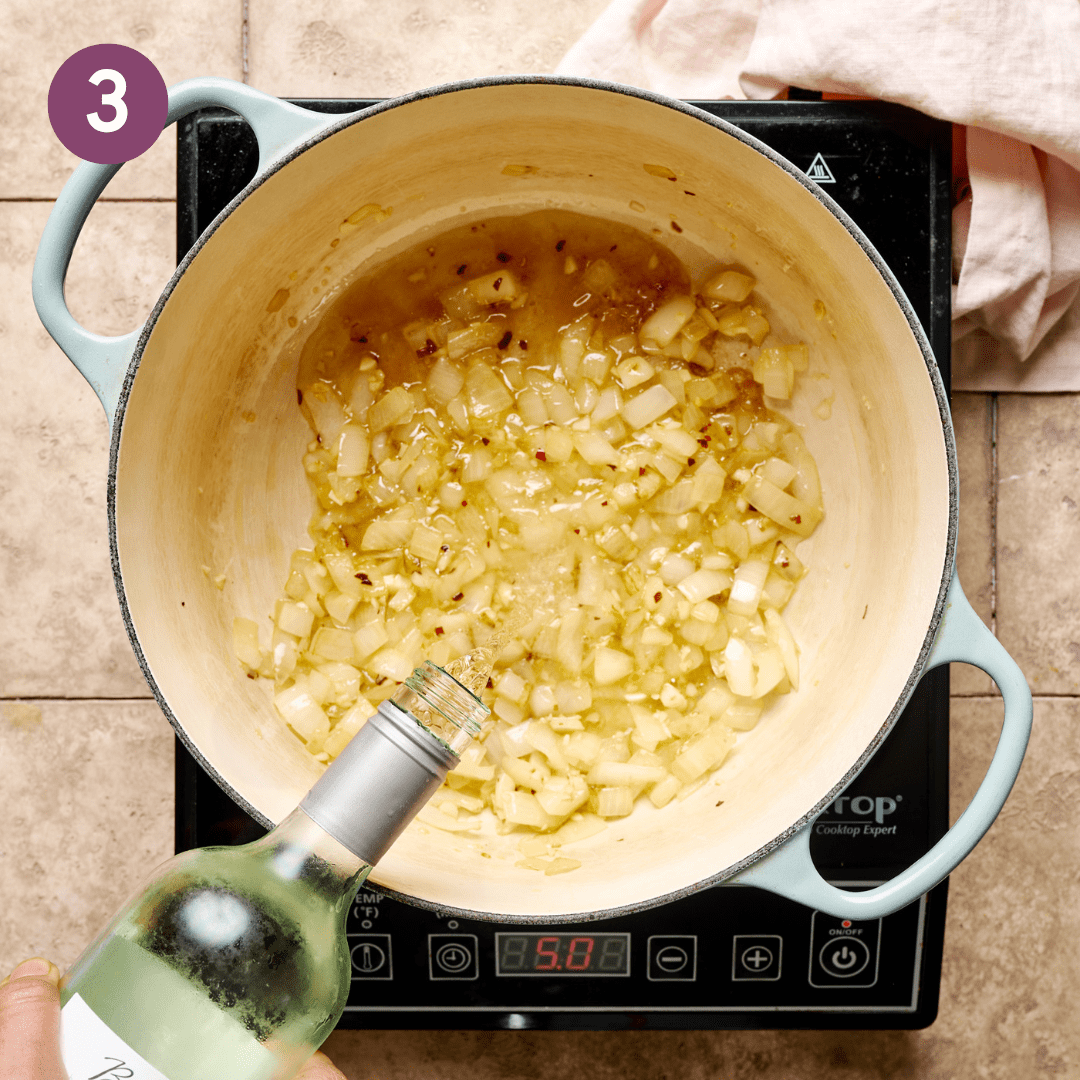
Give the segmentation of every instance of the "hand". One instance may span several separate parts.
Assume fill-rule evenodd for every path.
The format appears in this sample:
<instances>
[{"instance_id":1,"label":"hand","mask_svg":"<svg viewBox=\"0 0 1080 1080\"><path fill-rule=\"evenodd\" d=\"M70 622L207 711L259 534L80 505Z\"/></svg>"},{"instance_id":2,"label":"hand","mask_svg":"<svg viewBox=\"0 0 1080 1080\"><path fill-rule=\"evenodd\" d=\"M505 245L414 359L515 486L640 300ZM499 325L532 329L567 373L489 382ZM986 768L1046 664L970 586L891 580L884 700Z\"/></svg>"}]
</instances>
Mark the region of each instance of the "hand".
<instances>
[{"instance_id":1,"label":"hand","mask_svg":"<svg viewBox=\"0 0 1080 1080\"><path fill-rule=\"evenodd\" d=\"M68 1080L60 1054L60 971L53 963L41 958L33 958L18 965L11 974L0 983L0 1080ZM347 1080L324 1054L316 1052L296 1075L295 1080Z\"/></svg>"},{"instance_id":2,"label":"hand","mask_svg":"<svg viewBox=\"0 0 1080 1080\"><path fill-rule=\"evenodd\" d=\"M60 1000L58 987L60 972L56 966L40 957L22 962L0 985L0 1080L67 1080L60 1054Z\"/></svg>"}]
</instances>

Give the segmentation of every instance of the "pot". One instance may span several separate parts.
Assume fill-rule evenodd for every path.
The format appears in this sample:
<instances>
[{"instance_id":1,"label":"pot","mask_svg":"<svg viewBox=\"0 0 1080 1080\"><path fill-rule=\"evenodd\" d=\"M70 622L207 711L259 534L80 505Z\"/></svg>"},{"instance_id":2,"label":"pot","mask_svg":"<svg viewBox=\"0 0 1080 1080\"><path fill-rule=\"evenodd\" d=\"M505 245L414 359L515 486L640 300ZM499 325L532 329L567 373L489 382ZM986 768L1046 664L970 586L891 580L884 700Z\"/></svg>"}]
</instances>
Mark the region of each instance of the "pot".
<instances>
[{"instance_id":1,"label":"pot","mask_svg":"<svg viewBox=\"0 0 1080 1080\"><path fill-rule=\"evenodd\" d=\"M339 281L448 226L488 216L554 205L660 231L691 268L733 257L751 269L783 332L807 343L827 369L834 401L830 420L793 407L821 473L827 516L802 551L811 569L785 613L802 650L803 688L778 702L722 769L723 808L710 785L659 812L646 805L579 846L584 865L573 873L549 878L519 867L513 842L491 834L474 843L414 823L374 871L372 881L391 895L463 917L550 923L612 916L661 903L722 882L759 886L839 917L874 918L907 905L944 878L978 842L1001 808L1019 769L1030 729L1032 698L1019 669L970 608L954 575L958 474L947 397L927 340L892 273L844 212L802 173L757 140L689 105L629 87L544 76L459 82L344 116L317 115L223 79L191 80L170 90L169 122L205 105L222 105L246 117L259 138L259 173L185 256L144 326L116 339L91 334L74 321L63 302L63 278L81 224L117 167L80 164L57 201L41 242L34 274L34 298L45 326L95 389L113 423L107 509L115 580L131 643L156 698L187 747L229 794L263 824L280 822L316 779L321 768L274 714L267 687L245 678L231 649L232 618L271 611L294 547L305 545L311 498L300 462L310 432L296 405L291 326L318 312ZM924 671L951 660L974 663L992 676L1004 697L1005 719L994 761L965 814L932 850L892 882L858 894L826 885L808 858L811 825L883 742ZM659 163L679 177L675 185L642 167ZM350 225L348 217L371 203L383 209ZM227 579L221 592L202 567Z\"/></svg>"}]
</instances>

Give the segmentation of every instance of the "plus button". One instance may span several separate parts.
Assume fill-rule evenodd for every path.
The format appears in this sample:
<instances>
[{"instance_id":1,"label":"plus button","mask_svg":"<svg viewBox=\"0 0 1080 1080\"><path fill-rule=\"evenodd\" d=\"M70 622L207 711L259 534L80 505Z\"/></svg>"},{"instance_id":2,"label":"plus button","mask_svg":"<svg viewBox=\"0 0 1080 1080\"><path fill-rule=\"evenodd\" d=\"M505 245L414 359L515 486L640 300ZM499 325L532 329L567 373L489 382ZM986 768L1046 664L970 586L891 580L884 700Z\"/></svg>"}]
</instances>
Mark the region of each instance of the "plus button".
<instances>
[{"instance_id":1,"label":"plus button","mask_svg":"<svg viewBox=\"0 0 1080 1080\"><path fill-rule=\"evenodd\" d=\"M744 963L755 970L759 970L772 962L772 955L759 947L744 955Z\"/></svg>"}]
</instances>

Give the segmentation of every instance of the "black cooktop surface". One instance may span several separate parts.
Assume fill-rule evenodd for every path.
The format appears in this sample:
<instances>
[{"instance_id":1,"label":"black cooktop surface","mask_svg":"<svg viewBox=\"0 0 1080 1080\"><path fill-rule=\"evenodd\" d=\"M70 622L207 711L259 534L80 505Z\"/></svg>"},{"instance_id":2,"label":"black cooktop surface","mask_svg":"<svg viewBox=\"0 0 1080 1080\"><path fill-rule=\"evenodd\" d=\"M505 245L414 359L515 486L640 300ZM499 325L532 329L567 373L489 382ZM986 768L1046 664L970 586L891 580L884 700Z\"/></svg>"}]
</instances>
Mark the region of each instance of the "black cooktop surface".
<instances>
[{"instance_id":1,"label":"black cooktop surface","mask_svg":"<svg viewBox=\"0 0 1080 1080\"><path fill-rule=\"evenodd\" d=\"M443 917L364 889L358 897L348 923L354 979L342 1026L369 1028L917 1028L931 1024L937 1013L947 882L920 901L885 919L849 924L755 889L721 886L645 913L578 926L522 927ZM818 181L856 221L892 268L923 324L949 386L951 139L949 126L884 102L693 102L762 140ZM855 782L817 821L811 847L815 862L829 880L854 888L884 881L927 850L948 825L948 671L942 668L925 677L889 738ZM178 259L255 172L258 149L244 121L223 110L203 110L178 124ZM210 844L245 842L263 833L205 774L177 741L177 850ZM350 112L373 101L298 101L325 112Z\"/></svg>"}]
</instances>

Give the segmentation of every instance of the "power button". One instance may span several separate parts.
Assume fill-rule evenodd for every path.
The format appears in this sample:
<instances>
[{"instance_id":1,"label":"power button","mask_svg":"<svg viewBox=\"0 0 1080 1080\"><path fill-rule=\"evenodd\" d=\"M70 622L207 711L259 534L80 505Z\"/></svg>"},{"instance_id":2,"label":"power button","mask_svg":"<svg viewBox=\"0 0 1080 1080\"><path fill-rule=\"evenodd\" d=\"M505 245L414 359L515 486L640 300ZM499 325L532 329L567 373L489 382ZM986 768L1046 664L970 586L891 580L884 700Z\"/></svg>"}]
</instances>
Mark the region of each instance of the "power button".
<instances>
[{"instance_id":1,"label":"power button","mask_svg":"<svg viewBox=\"0 0 1080 1080\"><path fill-rule=\"evenodd\" d=\"M864 988L874 986L877 980L881 927L881 920L863 921L839 919L816 911L812 917L809 981L812 986L822 988Z\"/></svg>"}]
</instances>

